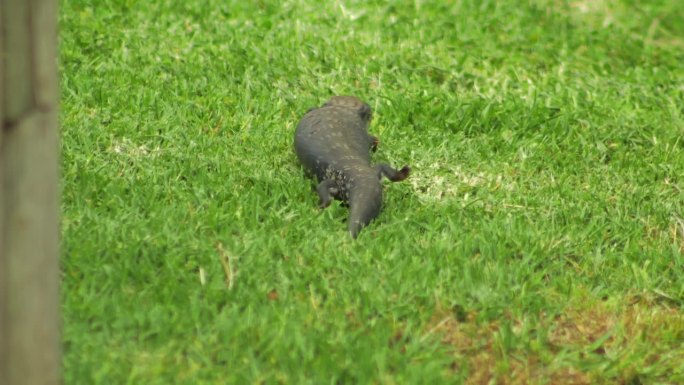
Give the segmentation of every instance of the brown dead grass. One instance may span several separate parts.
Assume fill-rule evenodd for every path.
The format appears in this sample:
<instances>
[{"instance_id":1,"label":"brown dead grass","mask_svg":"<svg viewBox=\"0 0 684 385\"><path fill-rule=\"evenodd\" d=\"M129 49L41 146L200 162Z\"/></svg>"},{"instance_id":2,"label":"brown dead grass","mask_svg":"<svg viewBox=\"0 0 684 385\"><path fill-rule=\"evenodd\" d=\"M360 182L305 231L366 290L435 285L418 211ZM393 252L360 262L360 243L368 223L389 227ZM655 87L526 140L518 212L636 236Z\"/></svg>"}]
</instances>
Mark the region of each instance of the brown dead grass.
<instances>
[{"instance_id":1,"label":"brown dead grass","mask_svg":"<svg viewBox=\"0 0 684 385\"><path fill-rule=\"evenodd\" d=\"M551 322L551 329L548 336L548 340L551 345L559 348L568 347L575 347L579 348L592 346L603 339L605 343L613 341L613 333L617 320L613 313L604 307L598 306L587 309L567 308L563 314L555 316ZM595 353L605 353L603 343L595 349Z\"/></svg>"},{"instance_id":2,"label":"brown dead grass","mask_svg":"<svg viewBox=\"0 0 684 385\"><path fill-rule=\"evenodd\" d=\"M454 353L461 358L466 358L467 364L465 368L455 364L452 369L456 371L468 370L468 376L465 383L469 385L486 385L490 384L515 385L538 383L578 385L588 385L592 383L586 374L569 367L562 367L548 370L536 355L522 356L518 354L513 357L503 357L501 353L495 346L495 337L500 328L498 322L493 322L483 325L473 322L460 322L448 315L439 322L436 330L442 337L442 342L453 348Z\"/></svg>"},{"instance_id":3,"label":"brown dead grass","mask_svg":"<svg viewBox=\"0 0 684 385\"><path fill-rule=\"evenodd\" d=\"M544 333L542 347L532 349L518 348L504 353L496 342L501 329L500 321L476 322L476 314L471 313L460 322L452 313L439 308L436 312L427 335L440 335L442 343L448 346L455 355L455 362L451 369L458 372L467 371L468 375L465 383L471 385L499 384L503 385L532 384L584 385L597 384L620 384L641 383L637 372L652 364L650 375L667 381L684 359L684 349L680 346L684 338L684 312L658 304L654 299L640 296L628 298L623 304L610 304L605 302L584 300L567 306L560 314L550 316L539 314L535 325L536 333ZM602 362L621 369L613 372L602 371L605 365L595 365ZM507 319L513 326L520 322L513 319ZM565 358L557 358L559 352L563 352Z\"/></svg>"}]
</instances>

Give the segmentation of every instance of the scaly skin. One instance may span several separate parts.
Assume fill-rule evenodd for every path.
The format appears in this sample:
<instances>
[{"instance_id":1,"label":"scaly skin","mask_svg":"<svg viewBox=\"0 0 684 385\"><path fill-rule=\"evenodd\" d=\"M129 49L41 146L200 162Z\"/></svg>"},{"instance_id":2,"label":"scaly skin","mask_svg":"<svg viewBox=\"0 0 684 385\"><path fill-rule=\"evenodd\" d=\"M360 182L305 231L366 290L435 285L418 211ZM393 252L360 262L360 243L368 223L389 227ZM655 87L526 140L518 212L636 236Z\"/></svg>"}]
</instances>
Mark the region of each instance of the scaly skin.
<instances>
[{"instance_id":1,"label":"scaly skin","mask_svg":"<svg viewBox=\"0 0 684 385\"><path fill-rule=\"evenodd\" d=\"M356 238L361 229L372 221L379 214L382 204L382 186L380 180L383 175L392 181L400 181L409 176L410 168L406 165L399 171L384 163L371 167L370 151L376 149L379 140L368 133L368 127L372 117L370 106L355 97L349 96L334 96L321 107L310 110L302 119L296 129L294 144L297 155L306 170L318 179L317 191L320 199L319 205L322 209L328 206L333 197L349 204L350 208L350 216L348 222L348 229L352 237Z\"/></svg>"}]
</instances>

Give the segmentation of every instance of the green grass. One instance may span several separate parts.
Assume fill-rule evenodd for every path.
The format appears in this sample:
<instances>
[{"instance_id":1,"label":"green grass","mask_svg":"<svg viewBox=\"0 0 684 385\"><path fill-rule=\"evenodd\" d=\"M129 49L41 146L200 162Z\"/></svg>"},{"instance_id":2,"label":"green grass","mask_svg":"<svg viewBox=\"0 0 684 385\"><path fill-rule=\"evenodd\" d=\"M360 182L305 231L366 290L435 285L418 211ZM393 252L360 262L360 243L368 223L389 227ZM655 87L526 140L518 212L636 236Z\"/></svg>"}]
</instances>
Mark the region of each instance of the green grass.
<instances>
[{"instance_id":1,"label":"green grass","mask_svg":"<svg viewBox=\"0 0 684 385\"><path fill-rule=\"evenodd\" d=\"M60 9L62 113L62 298L65 384L485 384L489 383L588 384L676 384L684 382L684 20L682 1L399 1L333 1L105 0L63 0ZM347 210L336 203L321 213L316 207L317 198L293 154L292 137L299 117L334 94L355 94L370 103L376 114L370 130L382 139L374 160L413 166L409 180L386 186L384 212L353 242L346 233Z\"/></svg>"}]
</instances>

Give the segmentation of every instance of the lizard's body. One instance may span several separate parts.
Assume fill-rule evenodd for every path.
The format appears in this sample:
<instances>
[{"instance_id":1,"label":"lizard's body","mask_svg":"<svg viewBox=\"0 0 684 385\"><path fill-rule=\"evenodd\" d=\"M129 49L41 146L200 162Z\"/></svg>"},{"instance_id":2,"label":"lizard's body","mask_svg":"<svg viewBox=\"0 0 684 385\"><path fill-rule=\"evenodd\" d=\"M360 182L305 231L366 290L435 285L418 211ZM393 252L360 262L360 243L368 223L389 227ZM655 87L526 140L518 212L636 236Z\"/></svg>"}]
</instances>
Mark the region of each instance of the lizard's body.
<instances>
[{"instance_id":1,"label":"lizard's body","mask_svg":"<svg viewBox=\"0 0 684 385\"><path fill-rule=\"evenodd\" d=\"M310 110L302 119L297 127L294 144L297 155L306 170L314 175L318 180L317 190L322 208L327 207L332 197L348 203L350 207L350 215L348 227L352 237L356 237L361 229L379 214L382 204L382 186L380 180L382 175L393 181L400 181L407 177L410 170L406 165L400 170L396 170L385 163L372 166L370 160L370 149L374 150L379 140L368 133L368 127L372 116L370 107L355 97L347 96L335 96L321 107Z\"/></svg>"}]
</instances>

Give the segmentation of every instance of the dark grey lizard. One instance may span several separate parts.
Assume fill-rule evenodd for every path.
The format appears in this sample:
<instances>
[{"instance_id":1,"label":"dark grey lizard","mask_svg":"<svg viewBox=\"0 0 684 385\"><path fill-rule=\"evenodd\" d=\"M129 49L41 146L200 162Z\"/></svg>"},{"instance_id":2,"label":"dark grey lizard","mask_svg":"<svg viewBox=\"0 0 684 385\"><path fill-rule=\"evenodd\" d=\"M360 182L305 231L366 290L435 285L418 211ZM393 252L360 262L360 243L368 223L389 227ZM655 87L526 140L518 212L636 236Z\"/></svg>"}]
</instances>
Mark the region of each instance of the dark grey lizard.
<instances>
[{"instance_id":1,"label":"dark grey lizard","mask_svg":"<svg viewBox=\"0 0 684 385\"><path fill-rule=\"evenodd\" d=\"M382 203L382 185L380 180L383 175L393 182L404 180L409 174L410 168L405 166L399 171L384 163L371 166L369 151L377 149L378 139L368 133L368 127L372 117L371 107L354 96L334 96L321 107L309 110L298 124L295 134L294 144L297 155L307 172L316 177L319 182L316 189L320 198L319 205L323 209L330 204L332 197L349 204L350 216L348 222L348 229L352 237L356 238L361 229L368 224L379 214Z\"/></svg>"}]
</instances>

